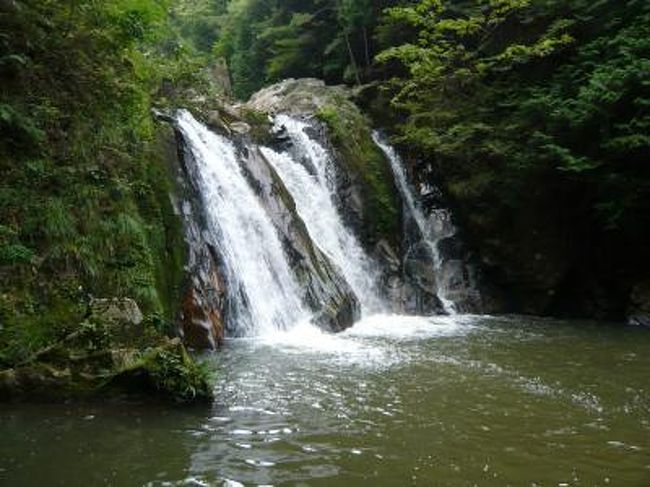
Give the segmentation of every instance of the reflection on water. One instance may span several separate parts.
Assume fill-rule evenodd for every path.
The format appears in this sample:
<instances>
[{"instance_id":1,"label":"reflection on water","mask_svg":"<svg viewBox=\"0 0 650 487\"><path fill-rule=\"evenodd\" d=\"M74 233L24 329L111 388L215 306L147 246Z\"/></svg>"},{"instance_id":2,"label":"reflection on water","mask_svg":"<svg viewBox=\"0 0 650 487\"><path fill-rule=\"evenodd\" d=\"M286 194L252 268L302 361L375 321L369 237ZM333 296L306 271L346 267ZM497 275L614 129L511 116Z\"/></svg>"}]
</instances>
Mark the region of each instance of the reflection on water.
<instances>
[{"instance_id":1,"label":"reflection on water","mask_svg":"<svg viewBox=\"0 0 650 487\"><path fill-rule=\"evenodd\" d=\"M207 358L218 372L217 401L211 408L184 410L127 405L81 406L2 406L0 424L0 485L392 485L650 485L650 335L648 331L517 317L505 318L463 316L428 318L378 316L367 319L341 335L328 335L306 325L284 334L228 342L223 352Z\"/></svg>"}]
</instances>

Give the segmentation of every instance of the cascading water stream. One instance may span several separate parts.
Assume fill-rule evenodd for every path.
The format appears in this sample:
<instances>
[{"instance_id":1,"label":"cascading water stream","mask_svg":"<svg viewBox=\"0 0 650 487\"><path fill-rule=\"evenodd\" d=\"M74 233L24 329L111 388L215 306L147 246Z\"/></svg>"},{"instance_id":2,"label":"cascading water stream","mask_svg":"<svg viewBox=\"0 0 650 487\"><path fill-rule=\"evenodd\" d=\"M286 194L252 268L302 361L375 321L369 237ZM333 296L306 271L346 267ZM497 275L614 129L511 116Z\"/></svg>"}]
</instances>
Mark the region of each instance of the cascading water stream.
<instances>
[{"instance_id":1,"label":"cascading water stream","mask_svg":"<svg viewBox=\"0 0 650 487\"><path fill-rule=\"evenodd\" d=\"M336 170L333 159L325 148L307 134L308 124L285 115L277 115L275 122L276 131L286 131L295 149L306 161L299 161L288 152L279 153L269 148L261 148L262 152L280 176L294 199L297 211L305 223L312 239L316 244L341 270L343 275L360 301L364 315L382 310L382 306L377 294L377 269L350 229L346 227L336 205Z\"/></svg>"},{"instance_id":2,"label":"cascading water stream","mask_svg":"<svg viewBox=\"0 0 650 487\"><path fill-rule=\"evenodd\" d=\"M378 132L374 131L372 135L375 144L384 152L390 163L398 188L407 208L408 212L415 222L421 237L426 242L430 249L433 257L435 267L437 294L445 311L450 314L456 314L455 304L449 296L449 286L450 276L446 276L443 267L443 261L439 247L439 243L445 238L455 235L456 230L451 220L451 215L447 209L434 209L427 219L419 204L416 200L408 180L401 158L390 144L385 141Z\"/></svg>"},{"instance_id":3,"label":"cascading water stream","mask_svg":"<svg viewBox=\"0 0 650 487\"><path fill-rule=\"evenodd\" d=\"M289 330L320 317L324 306L344 302L345 288L358 299L364 316L386 311L378 290L380 269L366 253L352 230L346 226L338 204L337 189L338 166L329 151L309 133L314 128L307 122L279 114L275 121L275 131L290 143L283 150L248 145L247 149L264 157L255 162L237 149L231 141L210 131L187 111L181 109L176 118L176 124L186 143L188 172L198 191L204 212L206 228L220 254L228 290L226 315L229 330L236 336L267 335ZM421 239L430 249L438 297L448 313L455 313L455 305L447 291L457 292L463 269L461 260L444 260L438 243L456 233L448 211L441 209L426 217L409 186L402 163L395 151L375 133L373 139L389 160L408 213L416 224ZM314 281L304 274L306 267L298 267L290 228L285 225L294 217L277 215L273 189L261 193L252 170L267 166L281 181L280 186L288 191L289 205L303 234L301 238L319 252L327 264L319 264L314 260L310 271L325 281ZM305 279L310 283L318 282L318 288L304 288ZM335 288L327 285L335 274L338 280ZM335 294L318 294L330 288ZM328 265L330 270L323 272L322 265Z\"/></svg>"},{"instance_id":4,"label":"cascading water stream","mask_svg":"<svg viewBox=\"0 0 650 487\"><path fill-rule=\"evenodd\" d=\"M309 318L310 314L303 306L300 289L294 277L276 230L243 173L238 158L236 149L230 141L212 132L199 122L186 110L180 110L176 122L191 153L195 165L194 178L199 190L209 228L217 242L225 264L229 289L229 319L236 323L237 334L246 336L268 334L280 330L285 330Z\"/></svg>"}]
</instances>

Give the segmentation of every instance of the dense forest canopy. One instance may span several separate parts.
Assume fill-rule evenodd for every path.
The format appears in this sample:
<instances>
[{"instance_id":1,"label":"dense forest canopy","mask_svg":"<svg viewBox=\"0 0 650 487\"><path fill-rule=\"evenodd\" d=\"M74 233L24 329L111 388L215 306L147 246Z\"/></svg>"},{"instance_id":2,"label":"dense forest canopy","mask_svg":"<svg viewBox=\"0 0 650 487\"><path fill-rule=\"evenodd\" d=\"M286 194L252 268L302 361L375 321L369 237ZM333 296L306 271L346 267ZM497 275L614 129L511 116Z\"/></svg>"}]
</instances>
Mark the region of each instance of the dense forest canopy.
<instances>
[{"instance_id":1,"label":"dense forest canopy","mask_svg":"<svg viewBox=\"0 0 650 487\"><path fill-rule=\"evenodd\" d=\"M230 2L214 52L227 58L230 66L236 95L245 98L265 84L289 77L317 77L333 83L343 82L356 83L369 79L368 75L380 46L375 35L385 8L396 5L396 1L386 0L377 1L327 0L271 1L264 0L237 0Z\"/></svg>"},{"instance_id":2,"label":"dense forest canopy","mask_svg":"<svg viewBox=\"0 0 650 487\"><path fill-rule=\"evenodd\" d=\"M552 167L565 173L557 177L588 184L594 219L604 228L626 227L632 233L642 230L639 218L647 207L648 184L642 159L648 155L647 97L649 8L647 2L631 1L423 1L417 2L320 0L300 1L237 0L217 6L224 11L213 52L228 59L236 96L245 98L264 85L287 77L317 76L333 83L344 82L352 84L383 80L394 97L393 107L408 114L402 127L405 139L426 151L433 151L441 161L472 161L465 170L480 164L475 176L454 187L459 191L500 191L499 186L515 183L508 177L536 167ZM507 170L495 182L496 171Z\"/></svg>"},{"instance_id":3,"label":"dense forest canopy","mask_svg":"<svg viewBox=\"0 0 650 487\"><path fill-rule=\"evenodd\" d=\"M408 72L399 74L385 85L392 97L392 106L404 115L398 129L405 143L433 161L445 179L448 196L462 207L466 227L481 242L483 255L505 262L521 260L519 268L529 268L531 282L548 272L554 259L568 270L560 285L579 303L585 280L607 282L597 293L626 293L619 283L646 277L648 268L637 263L647 259L650 206L649 140L650 4L634 1L511 1L421 2L387 11L387 22L417 31L417 38L401 45L389 47L378 56L379 63L400 63ZM544 254L539 266L525 264Z\"/></svg>"}]
</instances>

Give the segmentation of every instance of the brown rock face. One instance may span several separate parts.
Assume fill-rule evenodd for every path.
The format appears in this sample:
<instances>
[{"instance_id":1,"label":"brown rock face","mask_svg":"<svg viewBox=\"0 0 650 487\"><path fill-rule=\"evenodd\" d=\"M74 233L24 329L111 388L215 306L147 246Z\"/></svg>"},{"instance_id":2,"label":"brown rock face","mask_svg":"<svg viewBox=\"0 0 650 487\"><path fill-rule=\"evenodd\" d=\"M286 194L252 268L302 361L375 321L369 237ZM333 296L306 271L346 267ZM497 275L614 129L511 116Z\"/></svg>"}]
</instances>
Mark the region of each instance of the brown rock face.
<instances>
[{"instance_id":1,"label":"brown rock face","mask_svg":"<svg viewBox=\"0 0 650 487\"><path fill-rule=\"evenodd\" d=\"M186 248L186 256L184 266L185 279L178 319L179 328L186 346L196 350L213 350L219 347L223 341L225 321L222 312L224 308L226 289L226 282L219 264L219 260L205 222L197 189L192 185L192 178L188 171L188 167L184 164L185 148L181 137L170 140L168 163L172 172L176 174L176 184L173 192L170 196L175 213L183 223L183 231ZM157 117L171 123L172 118Z\"/></svg>"},{"instance_id":2,"label":"brown rock face","mask_svg":"<svg viewBox=\"0 0 650 487\"><path fill-rule=\"evenodd\" d=\"M182 305L181 318L181 324L183 333L184 341L188 347L201 350L210 349L215 349L223 343L224 331L223 321L220 310L213 307L202 295L200 288L192 288L187 293Z\"/></svg>"}]
</instances>

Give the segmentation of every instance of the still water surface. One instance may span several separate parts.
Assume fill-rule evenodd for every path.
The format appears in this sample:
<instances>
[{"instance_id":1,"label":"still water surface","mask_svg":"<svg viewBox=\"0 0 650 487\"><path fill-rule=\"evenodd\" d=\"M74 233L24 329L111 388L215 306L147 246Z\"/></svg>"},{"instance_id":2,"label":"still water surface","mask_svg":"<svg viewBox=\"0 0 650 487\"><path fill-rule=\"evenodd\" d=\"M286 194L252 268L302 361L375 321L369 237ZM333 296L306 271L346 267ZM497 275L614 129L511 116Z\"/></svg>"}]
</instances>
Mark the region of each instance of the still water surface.
<instances>
[{"instance_id":1,"label":"still water surface","mask_svg":"<svg viewBox=\"0 0 650 487\"><path fill-rule=\"evenodd\" d=\"M210 407L178 409L137 405L0 405L0 486L174 485L445 486L650 486L650 334L647 330L523 317L459 317L413 318L381 316L367 319L340 336L323 335L308 326L268 338L229 341L223 351L207 359L217 371L216 402Z\"/></svg>"}]
</instances>

